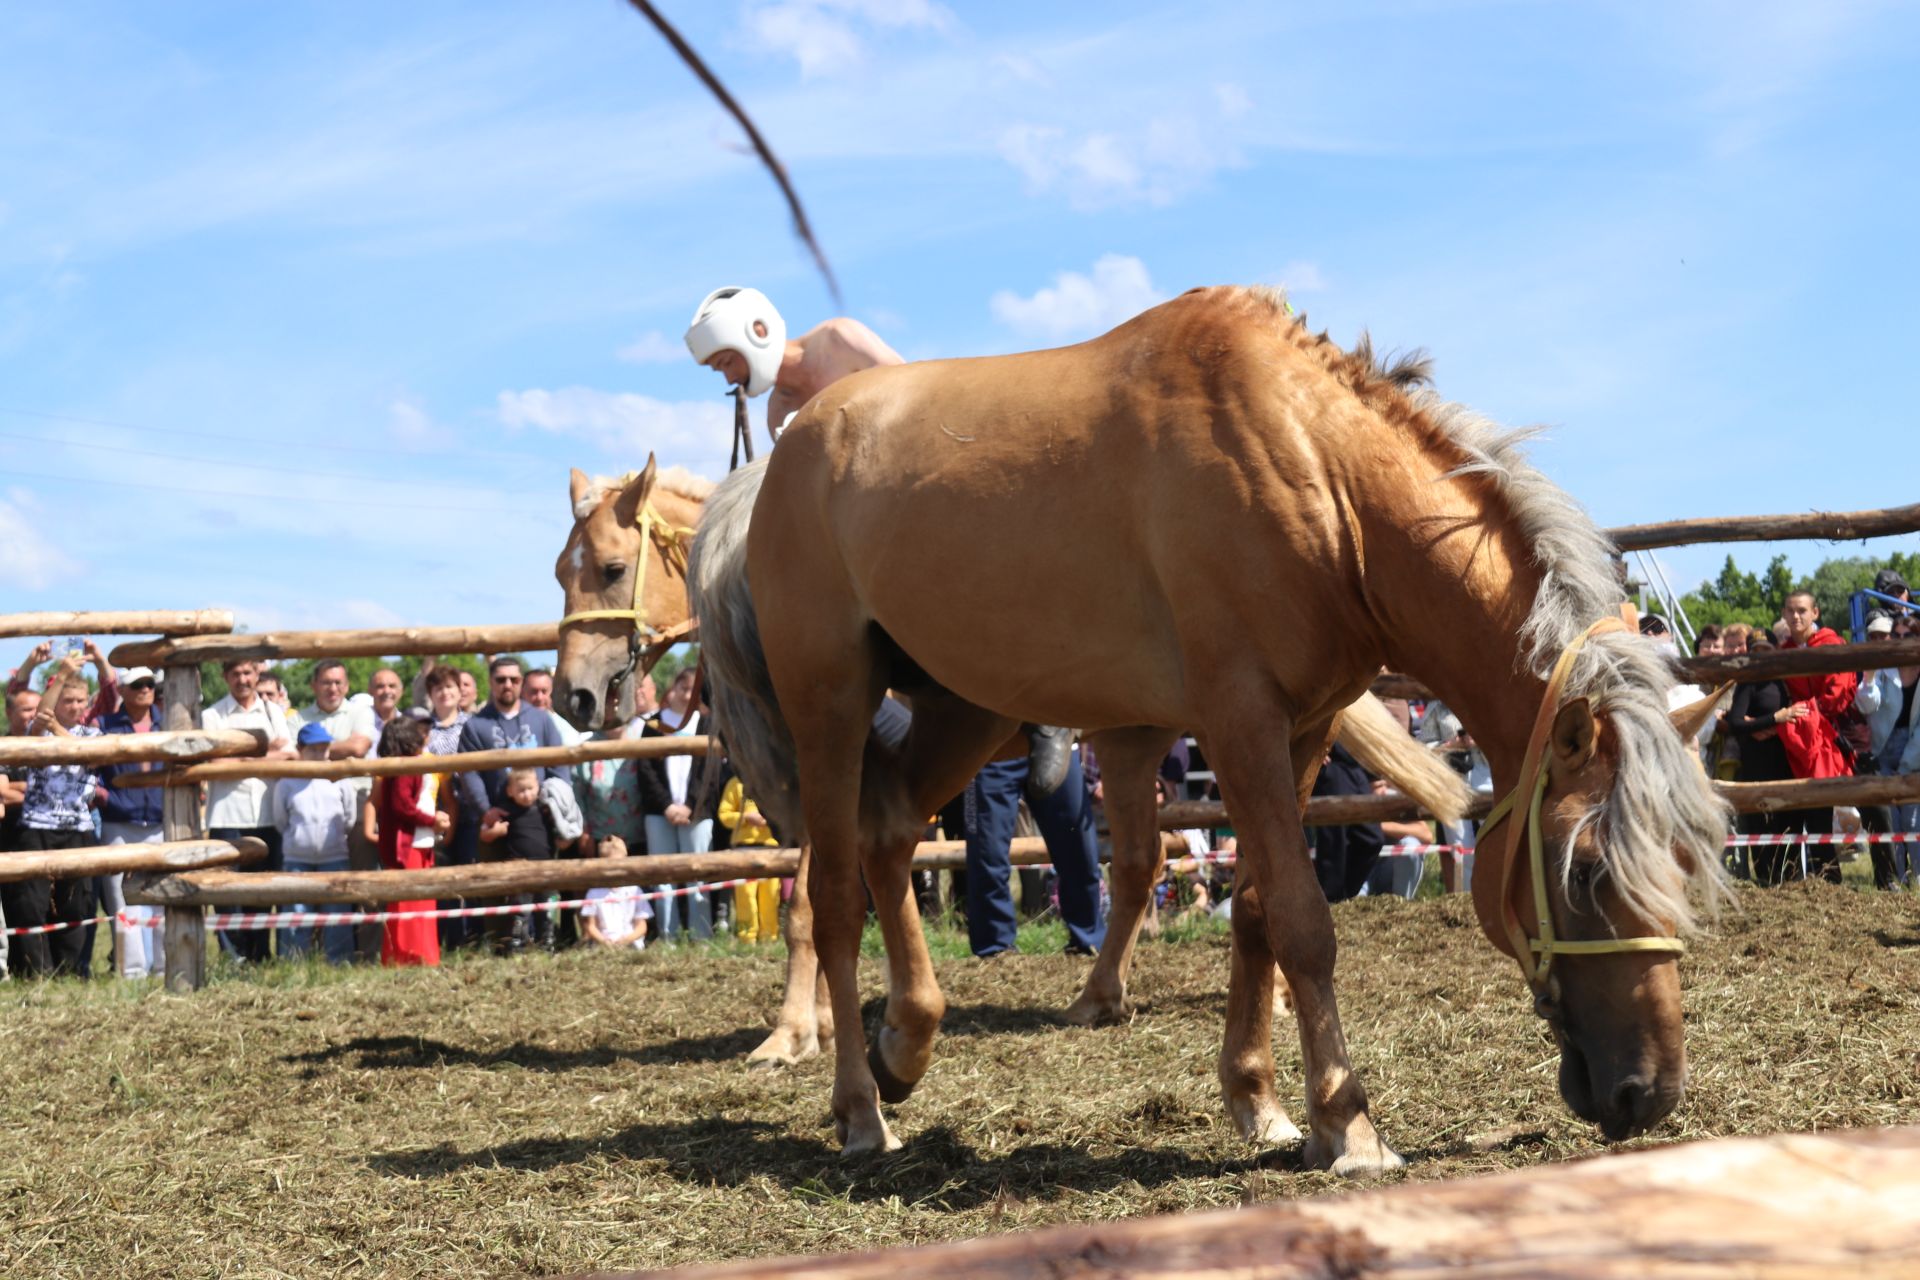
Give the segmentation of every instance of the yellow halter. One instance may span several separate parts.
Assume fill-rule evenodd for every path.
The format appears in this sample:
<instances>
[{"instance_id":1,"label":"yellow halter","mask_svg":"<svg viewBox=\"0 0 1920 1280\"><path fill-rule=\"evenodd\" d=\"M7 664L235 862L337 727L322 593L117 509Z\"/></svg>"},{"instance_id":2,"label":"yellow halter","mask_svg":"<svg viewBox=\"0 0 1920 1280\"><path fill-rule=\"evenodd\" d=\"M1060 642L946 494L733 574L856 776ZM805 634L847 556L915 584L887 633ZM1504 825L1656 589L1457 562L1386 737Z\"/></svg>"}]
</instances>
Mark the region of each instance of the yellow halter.
<instances>
[{"instance_id":1,"label":"yellow halter","mask_svg":"<svg viewBox=\"0 0 1920 1280\"><path fill-rule=\"evenodd\" d=\"M1677 937L1651 936L1589 940L1561 940L1556 937L1546 890L1546 869L1539 812L1550 780L1543 757L1561 696L1578 652L1593 636L1614 631L1632 631L1622 617L1607 617L1593 624L1561 654L1550 677L1525 754L1518 785L1494 807L1480 829L1480 843L1494 826L1520 811L1520 800L1525 797L1524 820L1509 823L1506 856L1501 875L1500 908L1511 945L1533 991L1544 994L1554 955L1586 955L1628 952L1685 952L1685 942ZM1522 831L1525 830L1539 938L1529 936L1512 905L1512 890Z\"/></svg>"}]
</instances>

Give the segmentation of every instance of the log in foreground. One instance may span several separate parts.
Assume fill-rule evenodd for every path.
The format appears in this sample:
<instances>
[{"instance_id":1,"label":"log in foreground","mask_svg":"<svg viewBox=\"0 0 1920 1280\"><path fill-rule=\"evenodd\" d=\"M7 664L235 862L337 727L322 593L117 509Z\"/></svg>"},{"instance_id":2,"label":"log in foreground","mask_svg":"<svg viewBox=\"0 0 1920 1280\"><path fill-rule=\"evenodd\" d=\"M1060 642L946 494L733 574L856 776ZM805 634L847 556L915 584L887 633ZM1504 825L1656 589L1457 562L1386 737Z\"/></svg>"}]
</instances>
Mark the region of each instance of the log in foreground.
<instances>
[{"instance_id":1,"label":"log in foreground","mask_svg":"<svg viewBox=\"0 0 1920 1280\"><path fill-rule=\"evenodd\" d=\"M1815 512L1792 515L1770 515L1691 519L1618 527L1604 531L1621 552L1704 543L1793 539L1850 540L1909 533L1920 530L1920 503L1900 507L1852 512Z\"/></svg>"},{"instance_id":2,"label":"log in foreground","mask_svg":"<svg viewBox=\"0 0 1920 1280\"><path fill-rule=\"evenodd\" d=\"M1920 1127L1697 1142L1479 1178L1365 1190L1239 1209L1058 1228L930 1247L733 1263L625 1275L702 1280L1109 1280L1132 1275L1172 1280L1324 1280L1328 1277L1445 1277L1456 1280L1551 1276L1565 1280L1688 1280L1732 1276L1793 1280L1912 1277L1920 1265Z\"/></svg>"},{"instance_id":3,"label":"log in foreground","mask_svg":"<svg viewBox=\"0 0 1920 1280\"><path fill-rule=\"evenodd\" d=\"M412 870L246 873L215 871L145 877L125 882L126 900L137 905L180 906L227 906L257 904L396 902L430 897L481 899L527 893L576 891L599 887L676 884L792 876L798 868L799 849L729 850L723 853L548 861L507 861ZM965 865L965 841L932 841L919 844L912 866L916 870L958 869ZM1023 836L1010 842L1013 865L1045 865L1051 860L1042 838ZM1184 843L1170 836L1165 843L1169 853L1184 852Z\"/></svg>"},{"instance_id":4,"label":"log in foreground","mask_svg":"<svg viewBox=\"0 0 1920 1280\"><path fill-rule=\"evenodd\" d=\"M435 656L459 653L497 653L552 650L559 643L557 622L469 627L431 627L264 633L189 637L118 645L109 656L119 666L145 665L154 667L240 658L271 659L371 656Z\"/></svg>"},{"instance_id":5,"label":"log in foreground","mask_svg":"<svg viewBox=\"0 0 1920 1280\"><path fill-rule=\"evenodd\" d=\"M126 873L179 872L244 864L264 859L268 851L261 840L244 836L234 843L220 840L187 840L146 844L80 848L48 852L15 852L0 858L0 883L45 879L59 880Z\"/></svg>"},{"instance_id":6,"label":"log in foreground","mask_svg":"<svg viewBox=\"0 0 1920 1280\"><path fill-rule=\"evenodd\" d=\"M674 736L584 741L573 746L494 750L453 755L323 761L287 760L233 760L212 762L163 771L125 776L117 782L122 787L185 787L208 781L247 778L316 778L337 779L402 776L479 771L503 768L562 766L611 759L642 759L707 754L709 739L703 735Z\"/></svg>"},{"instance_id":7,"label":"log in foreground","mask_svg":"<svg viewBox=\"0 0 1920 1280\"><path fill-rule=\"evenodd\" d=\"M0 638L122 634L179 636L232 632L235 616L228 610L207 609L188 611L47 611L0 615Z\"/></svg>"},{"instance_id":8,"label":"log in foreground","mask_svg":"<svg viewBox=\"0 0 1920 1280\"><path fill-rule=\"evenodd\" d=\"M179 732L157 731L139 734L113 734L89 738L49 735L28 738L0 736L0 764L34 767L62 764L106 765L128 763L194 761L257 755L266 749L265 733L257 730L195 730Z\"/></svg>"}]
</instances>

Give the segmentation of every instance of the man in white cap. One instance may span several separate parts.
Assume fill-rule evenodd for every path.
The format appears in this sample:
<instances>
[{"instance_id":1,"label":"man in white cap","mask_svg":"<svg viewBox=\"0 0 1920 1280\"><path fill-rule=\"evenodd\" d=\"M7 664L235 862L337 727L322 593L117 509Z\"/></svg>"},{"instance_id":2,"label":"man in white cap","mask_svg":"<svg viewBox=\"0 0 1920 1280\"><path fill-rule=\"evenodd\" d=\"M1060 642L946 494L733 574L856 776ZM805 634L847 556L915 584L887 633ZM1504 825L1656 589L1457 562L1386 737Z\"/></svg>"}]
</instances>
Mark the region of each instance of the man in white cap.
<instances>
[{"instance_id":1,"label":"man in white cap","mask_svg":"<svg viewBox=\"0 0 1920 1280\"><path fill-rule=\"evenodd\" d=\"M716 370L752 398L770 392L767 420L769 434L776 442L788 419L824 388L847 375L877 366L905 364L904 359L863 323L847 317L828 319L796 340L787 340L785 321L767 297L757 289L729 286L712 291L699 305L684 339L697 362ZM1067 777L1072 746L1072 731L1061 727L1027 725L1030 749L1026 787L1035 800L1053 793Z\"/></svg>"},{"instance_id":2,"label":"man in white cap","mask_svg":"<svg viewBox=\"0 0 1920 1280\"><path fill-rule=\"evenodd\" d=\"M728 287L715 290L701 303L686 334L686 343L697 362L720 371L732 385L742 386L750 398L771 392L767 414L768 434L775 439L787 420L821 390L846 375L876 366L903 364L905 360L862 322L846 317L830 318L795 340L787 340L785 321L764 294L753 288Z\"/></svg>"}]
</instances>

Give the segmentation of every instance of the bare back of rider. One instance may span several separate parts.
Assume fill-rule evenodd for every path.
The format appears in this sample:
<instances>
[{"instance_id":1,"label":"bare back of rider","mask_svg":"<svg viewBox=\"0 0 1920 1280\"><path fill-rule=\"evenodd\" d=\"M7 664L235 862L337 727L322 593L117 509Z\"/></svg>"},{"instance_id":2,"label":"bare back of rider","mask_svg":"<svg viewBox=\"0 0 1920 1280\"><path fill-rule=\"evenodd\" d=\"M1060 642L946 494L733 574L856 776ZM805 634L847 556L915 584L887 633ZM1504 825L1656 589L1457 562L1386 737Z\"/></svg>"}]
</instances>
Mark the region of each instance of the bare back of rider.
<instances>
[{"instance_id":1,"label":"bare back of rider","mask_svg":"<svg viewBox=\"0 0 1920 1280\"><path fill-rule=\"evenodd\" d=\"M905 360L865 324L845 316L827 320L788 344L776 380L769 397L767 419L769 435L776 440L787 419L827 386L850 374L877 366L904 364Z\"/></svg>"}]
</instances>

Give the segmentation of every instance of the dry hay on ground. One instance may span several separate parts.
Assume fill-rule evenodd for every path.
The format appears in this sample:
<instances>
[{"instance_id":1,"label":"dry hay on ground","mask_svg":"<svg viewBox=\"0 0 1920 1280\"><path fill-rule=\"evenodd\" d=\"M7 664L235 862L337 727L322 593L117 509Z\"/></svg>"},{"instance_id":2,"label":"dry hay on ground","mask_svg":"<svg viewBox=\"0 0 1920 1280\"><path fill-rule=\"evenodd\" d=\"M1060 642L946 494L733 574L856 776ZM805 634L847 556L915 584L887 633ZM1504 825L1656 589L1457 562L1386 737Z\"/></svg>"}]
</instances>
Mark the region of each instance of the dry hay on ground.
<instances>
[{"instance_id":1,"label":"dry hay on ground","mask_svg":"<svg viewBox=\"0 0 1920 1280\"><path fill-rule=\"evenodd\" d=\"M951 1006L939 1055L921 1093L892 1116L907 1150L882 1160L843 1165L827 1122L828 1062L762 1075L739 1064L778 995L782 959L774 950L460 961L440 970L333 973L292 968L227 979L188 999L112 984L2 988L5 1070L0 1089L0 1274L522 1274L917 1243L1023 1228L1326 1192L1341 1184L1298 1168L1294 1152L1258 1157L1223 1122L1212 1074L1224 1006L1225 936L1144 945L1136 978L1144 1012L1132 1025L1082 1033L1058 1024L1084 964L1055 954L939 964ZM1815 886L1744 895L1747 911L1686 962L1694 1087L1681 1113L1648 1141L1915 1121L1920 1114L1920 900ZM1554 1054L1512 967L1484 943L1464 897L1435 902L1363 901L1336 909L1348 1036L1384 1134L1412 1161L1407 1178L1450 1178L1602 1150L1557 1100ZM1278 1035L1283 1095L1298 1112L1298 1057L1290 1027ZM1513 1125L1523 1132L1489 1151L1467 1139Z\"/></svg>"}]
</instances>

